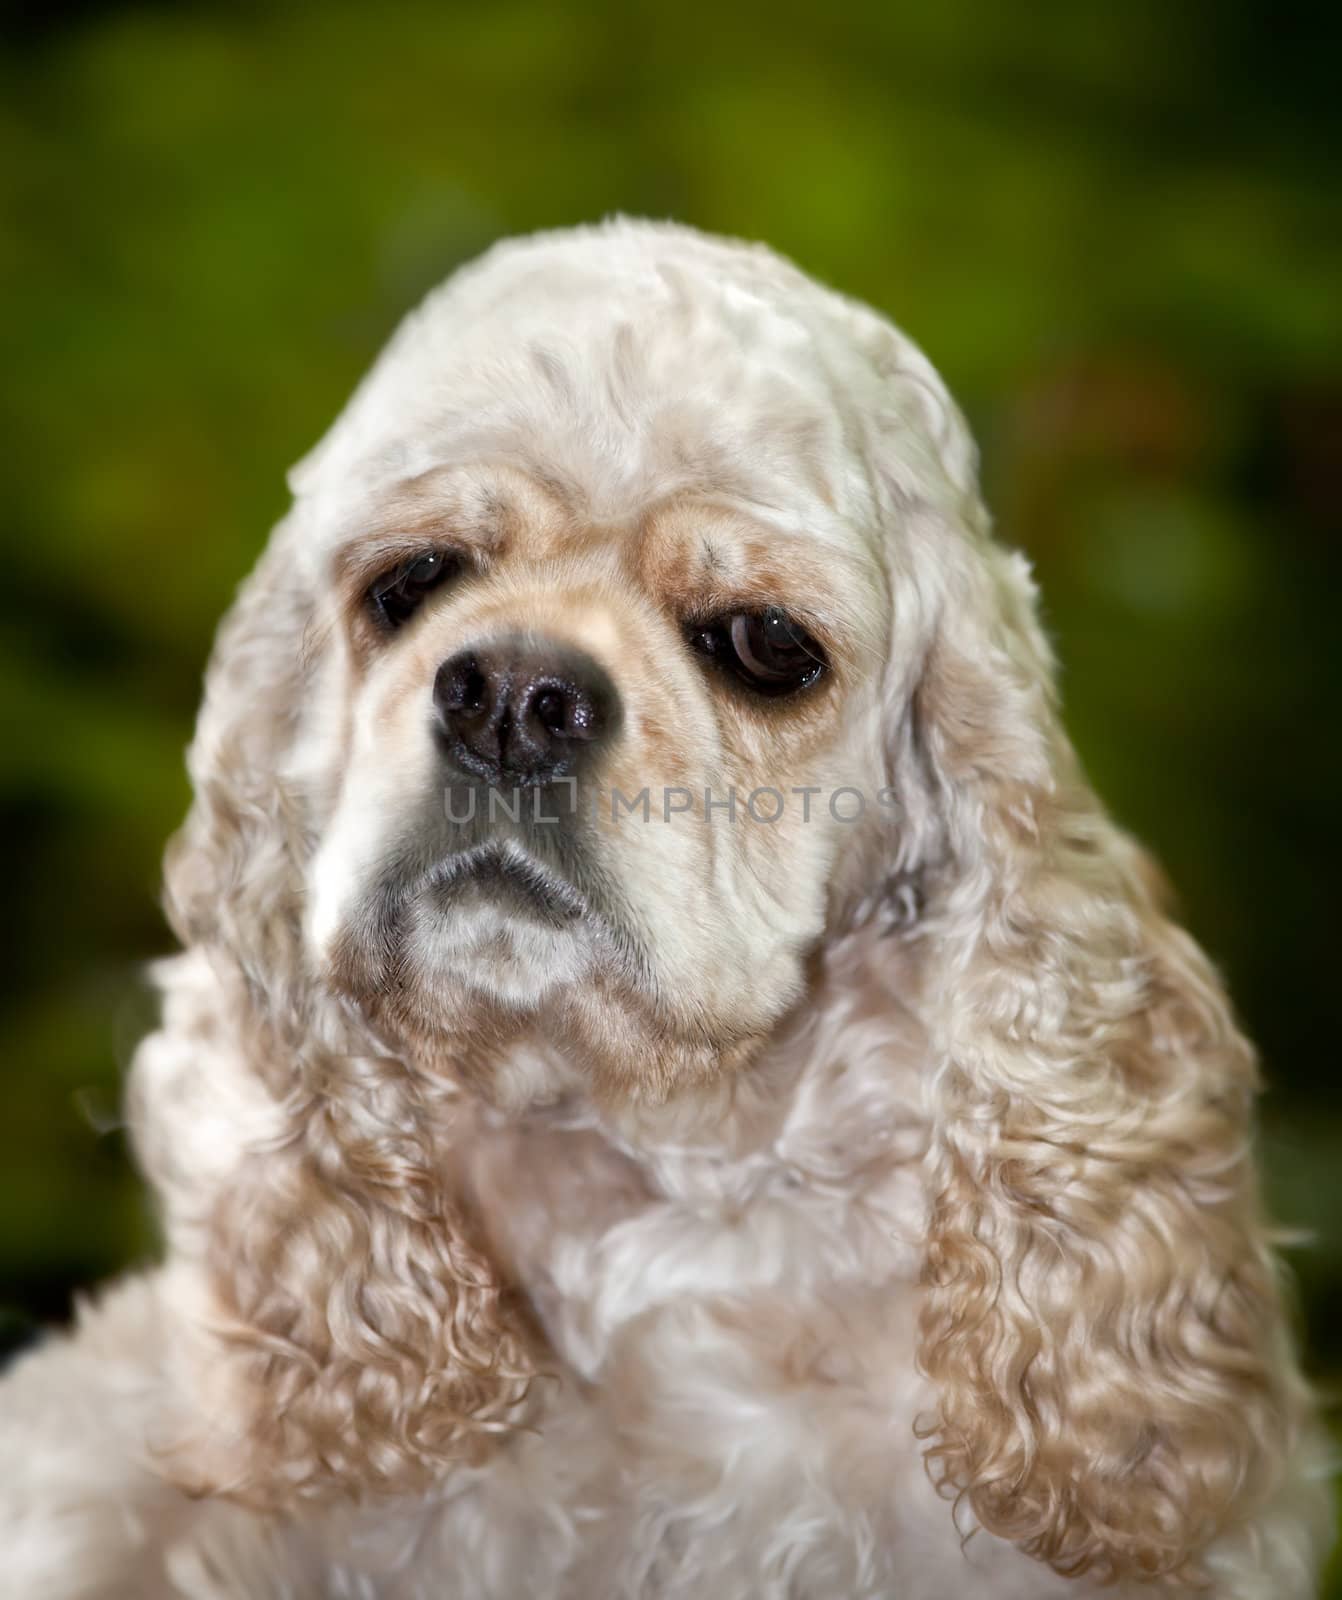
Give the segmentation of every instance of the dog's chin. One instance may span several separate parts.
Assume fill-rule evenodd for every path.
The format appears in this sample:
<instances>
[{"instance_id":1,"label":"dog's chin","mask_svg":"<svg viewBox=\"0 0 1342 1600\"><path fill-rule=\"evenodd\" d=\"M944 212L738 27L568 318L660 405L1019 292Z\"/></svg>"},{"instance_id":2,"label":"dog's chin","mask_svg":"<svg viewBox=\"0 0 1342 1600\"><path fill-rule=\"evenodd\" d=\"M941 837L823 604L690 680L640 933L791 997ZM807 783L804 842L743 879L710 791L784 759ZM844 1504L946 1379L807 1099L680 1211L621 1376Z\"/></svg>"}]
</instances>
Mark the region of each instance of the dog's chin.
<instances>
[{"instance_id":1,"label":"dog's chin","mask_svg":"<svg viewBox=\"0 0 1342 1600\"><path fill-rule=\"evenodd\" d=\"M669 1011L643 954L574 883L516 843L492 841L446 856L403 890L384 889L339 941L330 966L332 981L422 1067L470 1082L492 1099L514 1103L551 1098L574 1087L573 1070L608 1103L661 1102L685 1086L703 1086L737 1070L760 1048L767 1030L724 1026L691 1005Z\"/></svg>"},{"instance_id":2,"label":"dog's chin","mask_svg":"<svg viewBox=\"0 0 1342 1600\"><path fill-rule=\"evenodd\" d=\"M590 948L577 929L556 928L543 919L528 917L475 891L463 897L449 918L430 929L412 929L408 943L417 981L438 992L459 994L468 1004L470 996L520 1012L538 1012L557 990L583 979L590 967Z\"/></svg>"},{"instance_id":3,"label":"dog's chin","mask_svg":"<svg viewBox=\"0 0 1342 1600\"><path fill-rule=\"evenodd\" d=\"M486 1004L518 1012L536 1012L556 990L583 979L591 962L590 906L575 887L513 843L488 843L446 858L431 869L408 917L405 942L418 980L434 991L477 997Z\"/></svg>"}]
</instances>

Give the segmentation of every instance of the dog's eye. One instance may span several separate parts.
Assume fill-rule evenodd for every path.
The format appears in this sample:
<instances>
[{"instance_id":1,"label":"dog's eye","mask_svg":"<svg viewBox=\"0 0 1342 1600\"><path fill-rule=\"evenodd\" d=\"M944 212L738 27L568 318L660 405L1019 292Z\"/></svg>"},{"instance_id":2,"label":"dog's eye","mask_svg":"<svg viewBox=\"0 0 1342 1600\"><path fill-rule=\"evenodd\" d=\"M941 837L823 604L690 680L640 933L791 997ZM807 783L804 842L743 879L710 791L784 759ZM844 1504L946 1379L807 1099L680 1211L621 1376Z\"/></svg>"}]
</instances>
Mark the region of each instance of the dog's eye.
<instances>
[{"instance_id":1,"label":"dog's eye","mask_svg":"<svg viewBox=\"0 0 1342 1600\"><path fill-rule=\"evenodd\" d=\"M706 622L692 623L686 631L691 646L709 659L733 673L744 684L757 693L773 696L792 694L815 683L829 665L822 647L793 619L779 608L771 607L763 611L734 613Z\"/></svg>"},{"instance_id":2,"label":"dog's eye","mask_svg":"<svg viewBox=\"0 0 1342 1600\"><path fill-rule=\"evenodd\" d=\"M374 581L367 591L366 600L375 621L388 630L397 629L410 619L426 596L460 571L462 559L450 551L432 550L408 559Z\"/></svg>"}]
</instances>

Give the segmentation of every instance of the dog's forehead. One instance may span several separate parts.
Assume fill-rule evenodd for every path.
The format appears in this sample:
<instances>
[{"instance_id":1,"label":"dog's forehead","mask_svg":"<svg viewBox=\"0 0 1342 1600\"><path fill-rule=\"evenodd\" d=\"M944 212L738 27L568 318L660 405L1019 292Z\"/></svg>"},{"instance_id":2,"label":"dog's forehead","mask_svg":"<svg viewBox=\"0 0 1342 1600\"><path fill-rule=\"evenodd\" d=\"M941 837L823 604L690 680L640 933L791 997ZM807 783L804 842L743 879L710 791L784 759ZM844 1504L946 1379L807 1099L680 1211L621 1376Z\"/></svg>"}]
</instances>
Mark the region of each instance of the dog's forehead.
<instances>
[{"instance_id":1,"label":"dog's forehead","mask_svg":"<svg viewBox=\"0 0 1342 1600\"><path fill-rule=\"evenodd\" d=\"M770 254L673 230L642 228L569 234L498 249L447 283L407 318L330 433L292 476L299 498L332 503L328 526L347 522L404 483L448 466L497 461L564 487L594 519L626 519L679 491L741 500L817 531L869 524L873 497L856 417L861 387L872 383L871 364L833 326L840 301Z\"/></svg>"}]
</instances>

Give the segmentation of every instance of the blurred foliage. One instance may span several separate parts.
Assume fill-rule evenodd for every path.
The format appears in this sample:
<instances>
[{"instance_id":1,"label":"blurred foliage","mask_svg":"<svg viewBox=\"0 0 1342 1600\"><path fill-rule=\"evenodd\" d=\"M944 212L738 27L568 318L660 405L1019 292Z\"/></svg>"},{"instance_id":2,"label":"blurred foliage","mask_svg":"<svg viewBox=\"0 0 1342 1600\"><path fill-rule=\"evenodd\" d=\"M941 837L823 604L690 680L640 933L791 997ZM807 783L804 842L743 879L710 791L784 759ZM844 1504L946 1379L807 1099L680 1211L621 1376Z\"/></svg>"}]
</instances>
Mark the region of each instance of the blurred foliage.
<instances>
[{"instance_id":1,"label":"blurred foliage","mask_svg":"<svg viewBox=\"0 0 1342 1600\"><path fill-rule=\"evenodd\" d=\"M631 210L768 240L814 273L886 309L923 343L966 405L984 446L986 487L1004 530L1037 563L1077 741L1116 812L1164 857L1192 927L1226 970L1266 1059L1265 1146L1277 1210L1318 1237L1296 1256L1318 1373L1342 1369L1342 1089L1332 1066L1336 745L1339 458L1342 454L1342 248L1336 24L1300 3L1045 0L1023 12L985 0L788 6L691 0L655 11L617 4L325 4L18 7L0 59L0 274L6 301L0 480L7 530L0 637L0 800L10 849L3 1030L6 1114L0 1129L0 1301L40 1318L64 1314L70 1290L151 1249L151 1228L117 1131L120 1074L149 1012L138 971L169 942L155 905L159 854L188 801L181 760L212 625L284 503L282 470L318 436L402 310L445 272L501 234Z\"/></svg>"}]
</instances>

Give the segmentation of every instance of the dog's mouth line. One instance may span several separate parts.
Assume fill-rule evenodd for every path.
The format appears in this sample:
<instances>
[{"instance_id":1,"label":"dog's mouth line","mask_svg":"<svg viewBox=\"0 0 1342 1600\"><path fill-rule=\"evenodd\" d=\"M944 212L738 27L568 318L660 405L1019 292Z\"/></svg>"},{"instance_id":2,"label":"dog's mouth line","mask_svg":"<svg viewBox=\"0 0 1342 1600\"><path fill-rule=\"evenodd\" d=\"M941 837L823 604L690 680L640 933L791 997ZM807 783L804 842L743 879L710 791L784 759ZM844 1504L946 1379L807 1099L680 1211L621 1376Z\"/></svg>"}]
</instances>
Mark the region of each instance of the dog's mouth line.
<instances>
[{"instance_id":1,"label":"dog's mouth line","mask_svg":"<svg viewBox=\"0 0 1342 1600\"><path fill-rule=\"evenodd\" d=\"M449 855L434 864L425 875L425 887L447 905L469 890L481 891L490 898L534 915L556 927L589 917L591 909L587 900L573 885L516 843L509 841L489 841Z\"/></svg>"}]
</instances>

